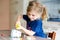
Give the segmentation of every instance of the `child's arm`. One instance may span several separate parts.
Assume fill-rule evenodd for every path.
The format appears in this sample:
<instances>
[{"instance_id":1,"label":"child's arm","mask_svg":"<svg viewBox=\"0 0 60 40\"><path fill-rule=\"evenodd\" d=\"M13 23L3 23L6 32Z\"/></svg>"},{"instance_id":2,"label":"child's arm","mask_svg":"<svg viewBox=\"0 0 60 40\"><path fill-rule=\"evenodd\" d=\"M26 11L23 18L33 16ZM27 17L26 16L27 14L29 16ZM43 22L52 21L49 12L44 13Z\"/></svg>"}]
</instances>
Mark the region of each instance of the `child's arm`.
<instances>
[{"instance_id":1,"label":"child's arm","mask_svg":"<svg viewBox=\"0 0 60 40\"><path fill-rule=\"evenodd\" d=\"M16 29L20 29L21 24L20 21L22 17L23 19L23 15L19 15L17 18L15 25Z\"/></svg>"},{"instance_id":2,"label":"child's arm","mask_svg":"<svg viewBox=\"0 0 60 40\"><path fill-rule=\"evenodd\" d=\"M16 23L17 24L19 25L16 25L17 29L19 29L23 30L23 32L30 36L34 35L35 33L35 32L28 30L21 26L20 21L21 18L23 18L23 16L18 16Z\"/></svg>"},{"instance_id":3,"label":"child's arm","mask_svg":"<svg viewBox=\"0 0 60 40\"><path fill-rule=\"evenodd\" d=\"M30 30L28 30L21 26L20 21L17 21L16 24L16 29L20 30L18 29L20 29L25 33L30 36L34 35L36 33Z\"/></svg>"},{"instance_id":4,"label":"child's arm","mask_svg":"<svg viewBox=\"0 0 60 40\"><path fill-rule=\"evenodd\" d=\"M23 33L25 33L30 36L32 36L36 33L34 31L28 30L21 26L21 28L19 28L25 32Z\"/></svg>"},{"instance_id":5,"label":"child's arm","mask_svg":"<svg viewBox=\"0 0 60 40\"><path fill-rule=\"evenodd\" d=\"M16 21L20 21L21 18L22 20L23 16L24 15L20 15L18 16Z\"/></svg>"}]
</instances>

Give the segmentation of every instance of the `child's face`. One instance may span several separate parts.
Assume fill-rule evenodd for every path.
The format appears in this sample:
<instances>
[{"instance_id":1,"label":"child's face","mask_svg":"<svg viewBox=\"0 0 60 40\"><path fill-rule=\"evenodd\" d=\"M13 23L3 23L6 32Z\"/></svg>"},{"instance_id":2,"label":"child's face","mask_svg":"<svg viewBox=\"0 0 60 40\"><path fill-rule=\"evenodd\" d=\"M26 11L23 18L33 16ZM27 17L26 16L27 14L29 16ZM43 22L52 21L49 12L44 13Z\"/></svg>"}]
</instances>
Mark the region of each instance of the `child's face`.
<instances>
[{"instance_id":1,"label":"child's face","mask_svg":"<svg viewBox=\"0 0 60 40\"><path fill-rule=\"evenodd\" d=\"M35 11L32 11L27 14L31 21L33 21L40 18L41 14Z\"/></svg>"}]
</instances>

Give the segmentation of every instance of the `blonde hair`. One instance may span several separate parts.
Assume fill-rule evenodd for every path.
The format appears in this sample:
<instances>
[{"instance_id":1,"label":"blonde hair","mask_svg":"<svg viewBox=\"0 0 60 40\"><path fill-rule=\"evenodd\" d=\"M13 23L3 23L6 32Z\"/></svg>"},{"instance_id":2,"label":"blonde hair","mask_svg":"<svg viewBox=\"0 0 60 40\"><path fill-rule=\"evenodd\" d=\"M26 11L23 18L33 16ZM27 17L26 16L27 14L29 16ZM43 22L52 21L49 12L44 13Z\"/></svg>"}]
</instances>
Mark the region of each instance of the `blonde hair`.
<instances>
[{"instance_id":1,"label":"blonde hair","mask_svg":"<svg viewBox=\"0 0 60 40\"><path fill-rule=\"evenodd\" d=\"M43 7L42 18L42 20L46 20L48 17L47 16L46 7Z\"/></svg>"},{"instance_id":2,"label":"blonde hair","mask_svg":"<svg viewBox=\"0 0 60 40\"><path fill-rule=\"evenodd\" d=\"M32 11L33 10L38 12L42 12L42 5L37 2L33 1L30 1L28 6L27 9L27 13Z\"/></svg>"},{"instance_id":3,"label":"blonde hair","mask_svg":"<svg viewBox=\"0 0 60 40\"><path fill-rule=\"evenodd\" d=\"M28 6L27 9L27 14L33 10L39 12L37 13L42 13L42 17L41 15L42 20L43 20L47 17L46 12L45 6L44 8L43 5L39 3L34 1L30 1Z\"/></svg>"}]
</instances>

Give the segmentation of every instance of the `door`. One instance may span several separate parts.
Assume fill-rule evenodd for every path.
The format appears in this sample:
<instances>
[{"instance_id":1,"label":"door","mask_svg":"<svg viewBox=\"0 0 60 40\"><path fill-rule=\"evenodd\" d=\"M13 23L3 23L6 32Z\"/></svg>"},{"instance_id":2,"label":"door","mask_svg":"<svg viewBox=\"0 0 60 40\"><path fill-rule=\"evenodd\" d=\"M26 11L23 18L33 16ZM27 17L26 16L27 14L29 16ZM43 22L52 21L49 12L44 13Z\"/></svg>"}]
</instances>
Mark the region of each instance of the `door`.
<instances>
[{"instance_id":1,"label":"door","mask_svg":"<svg viewBox=\"0 0 60 40\"><path fill-rule=\"evenodd\" d=\"M9 30L10 29L9 22L9 0L0 0L0 30Z\"/></svg>"}]
</instances>

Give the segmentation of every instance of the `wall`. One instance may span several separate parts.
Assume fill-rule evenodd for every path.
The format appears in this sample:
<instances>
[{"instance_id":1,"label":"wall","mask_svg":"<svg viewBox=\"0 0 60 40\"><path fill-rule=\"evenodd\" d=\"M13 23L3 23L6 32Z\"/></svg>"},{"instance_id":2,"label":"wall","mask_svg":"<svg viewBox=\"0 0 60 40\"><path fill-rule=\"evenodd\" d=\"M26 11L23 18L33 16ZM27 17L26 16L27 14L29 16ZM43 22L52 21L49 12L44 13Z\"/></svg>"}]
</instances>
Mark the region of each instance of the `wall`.
<instances>
[{"instance_id":1,"label":"wall","mask_svg":"<svg viewBox=\"0 0 60 40\"><path fill-rule=\"evenodd\" d=\"M54 18L60 18L60 13L57 11L60 10L60 0L37 0L40 4L40 2L47 7L47 12L48 10L49 17Z\"/></svg>"},{"instance_id":2,"label":"wall","mask_svg":"<svg viewBox=\"0 0 60 40\"><path fill-rule=\"evenodd\" d=\"M22 11L23 9L23 0L10 0L10 26L13 28L15 25L14 26L17 16L24 11ZM19 9L19 7L20 7L20 8Z\"/></svg>"},{"instance_id":3,"label":"wall","mask_svg":"<svg viewBox=\"0 0 60 40\"><path fill-rule=\"evenodd\" d=\"M26 12L27 6L29 1L25 0L10 0L10 25L12 29L15 28L15 23L18 16L18 15L25 14L26 14ZM20 21L23 26L25 26L25 23L23 19L20 20L22 21Z\"/></svg>"}]
</instances>

